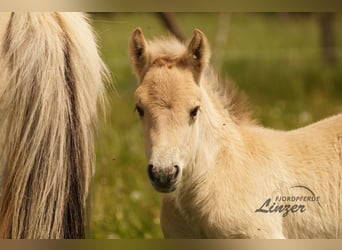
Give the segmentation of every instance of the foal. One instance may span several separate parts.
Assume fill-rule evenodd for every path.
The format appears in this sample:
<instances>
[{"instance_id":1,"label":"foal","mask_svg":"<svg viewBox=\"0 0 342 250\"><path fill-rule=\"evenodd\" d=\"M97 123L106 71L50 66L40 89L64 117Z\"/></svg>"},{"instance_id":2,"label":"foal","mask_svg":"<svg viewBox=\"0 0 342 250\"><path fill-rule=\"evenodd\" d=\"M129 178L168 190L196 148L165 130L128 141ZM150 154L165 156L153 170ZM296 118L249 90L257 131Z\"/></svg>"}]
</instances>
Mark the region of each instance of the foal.
<instances>
[{"instance_id":1,"label":"foal","mask_svg":"<svg viewBox=\"0 0 342 250\"><path fill-rule=\"evenodd\" d=\"M342 236L341 172L342 168L342 114L332 117L306 127L287 132L264 128L255 124L232 91L224 91L217 77L208 65L210 57L210 51L207 39L201 31L195 30L191 41L187 46L170 37L146 41L140 28L136 28L130 40L130 59L139 82L135 95L136 109L142 120L144 131L146 152L148 159L148 174L154 188L164 194L161 211L161 225L164 236L170 238L337 238Z\"/></svg>"}]
</instances>

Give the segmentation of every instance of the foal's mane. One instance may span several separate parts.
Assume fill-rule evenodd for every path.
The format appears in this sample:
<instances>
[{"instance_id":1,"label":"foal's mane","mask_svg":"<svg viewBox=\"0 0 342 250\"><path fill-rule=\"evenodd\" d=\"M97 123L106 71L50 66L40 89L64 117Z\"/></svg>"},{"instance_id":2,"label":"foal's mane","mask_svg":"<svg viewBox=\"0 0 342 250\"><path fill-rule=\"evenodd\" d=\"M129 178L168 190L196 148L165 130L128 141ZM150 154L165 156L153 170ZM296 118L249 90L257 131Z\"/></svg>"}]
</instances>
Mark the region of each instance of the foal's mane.
<instances>
[{"instance_id":1,"label":"foal's mane","mask_svg":"<svg viewBox=\"0 0 342 250\"><path fill-rule=\"evenodd\" d=\"M226 77L223 78L218 75L213 68L209 65L203 73L204 82L203 80L202 83L207 84L218 98L232 120L238 124L254 124L255 120L251 118L252 114L251 110L249 108L247 96L237 88L234 82ZM147 41L149 49L149 53L151 62L154 62L161 58L176 61L182 58L186 52L187 46L172 35L160 37L152 39L154 40Z\"/></svg>"}]
</instances>

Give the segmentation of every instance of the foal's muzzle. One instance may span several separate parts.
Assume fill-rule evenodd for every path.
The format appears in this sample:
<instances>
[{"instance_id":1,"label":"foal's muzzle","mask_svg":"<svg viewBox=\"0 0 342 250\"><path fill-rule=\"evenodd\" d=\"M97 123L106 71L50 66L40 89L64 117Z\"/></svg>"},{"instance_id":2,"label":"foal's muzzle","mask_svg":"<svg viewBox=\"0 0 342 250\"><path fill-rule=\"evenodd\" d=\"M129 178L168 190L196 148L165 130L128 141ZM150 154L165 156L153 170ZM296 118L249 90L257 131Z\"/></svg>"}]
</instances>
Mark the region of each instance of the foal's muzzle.
<instances>
[{"instance_id":1,"label":"foal's muzzle","mask_svg":"<svg viewBox=\"0 0 342 250\"><path fill-rule=\"evenodd\" d=\"M152 184L157 191L165 193L171 192L175 190L176 188L177 177L178 177L180 172L180 168L177 164L171 167L165 168L157 167L151 164L149 164L147 169L148 175Z\"/></svg>"}]
</instances>

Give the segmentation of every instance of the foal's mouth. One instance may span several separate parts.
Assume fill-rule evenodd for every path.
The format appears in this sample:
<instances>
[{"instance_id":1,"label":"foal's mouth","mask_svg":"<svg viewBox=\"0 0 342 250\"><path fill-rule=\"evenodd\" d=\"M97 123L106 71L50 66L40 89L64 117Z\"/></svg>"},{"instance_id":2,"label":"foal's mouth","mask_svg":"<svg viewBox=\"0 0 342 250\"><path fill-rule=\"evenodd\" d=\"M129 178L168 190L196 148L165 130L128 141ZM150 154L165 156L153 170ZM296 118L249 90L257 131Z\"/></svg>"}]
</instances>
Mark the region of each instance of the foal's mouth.
<instances>
[{"instance_id":1,"label":"foal's mouth","mask_svg":"<svg viewBox=\"0 0 342 250\"><path fill-rule=\"evenodd\" d=\"M163 187L156 185L152 182L153 187L159 192L164 193L170 193L176 190L176 186L175 185L171 187Z\"/></svg>"},{"instance_id":2,"label":"foal's mouth","mask_svg":"<svg viewBox=\"0 0 342 250\"><path fill-rule=\"evenodd\" d=\"M152 185L156 190L157 191L163 193L168 193L172 192L176 190L177 182L178 181L174 180L167 182L162 182L158 179L152 178L154 177L148 176L150 177L150 181Z\"/></svg>"}]
</instances>

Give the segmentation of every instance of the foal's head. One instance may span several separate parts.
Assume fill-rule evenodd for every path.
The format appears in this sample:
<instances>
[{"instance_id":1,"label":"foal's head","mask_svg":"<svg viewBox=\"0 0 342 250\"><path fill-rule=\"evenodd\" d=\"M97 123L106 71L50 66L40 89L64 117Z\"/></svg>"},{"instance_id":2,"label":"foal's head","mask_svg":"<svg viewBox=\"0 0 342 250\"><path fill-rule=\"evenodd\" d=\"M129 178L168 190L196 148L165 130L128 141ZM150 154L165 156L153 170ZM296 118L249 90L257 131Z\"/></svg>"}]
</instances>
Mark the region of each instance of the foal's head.
<instances>
[{"instance_id":1,"label":"foal's head","mask_svg":"<svg viewBox=\"0 0 342 250\"><path fill-rule=\"evenodd\" d=\"M201 31L195 30L191 42L186 46L172 38L147 42L144 37L141 28L136 28L133 33L130 42L130 55L132 64L139 82L139 86L135 92L136 110L142 121L144 129L146 154L149 160L148 167L149 178L156 189L162 192L171 192L175 189L188 165L194 156L198 137L198 121L201 115L201 91L199 85L202 73L209 61L210 53L207 39Z\"/></svg>"}]
</instances>

